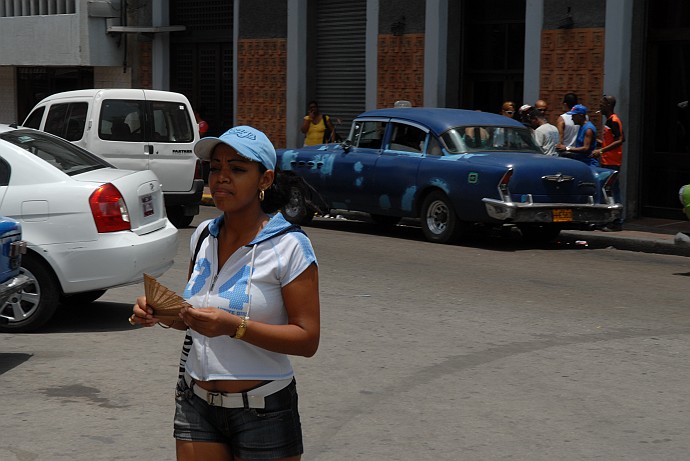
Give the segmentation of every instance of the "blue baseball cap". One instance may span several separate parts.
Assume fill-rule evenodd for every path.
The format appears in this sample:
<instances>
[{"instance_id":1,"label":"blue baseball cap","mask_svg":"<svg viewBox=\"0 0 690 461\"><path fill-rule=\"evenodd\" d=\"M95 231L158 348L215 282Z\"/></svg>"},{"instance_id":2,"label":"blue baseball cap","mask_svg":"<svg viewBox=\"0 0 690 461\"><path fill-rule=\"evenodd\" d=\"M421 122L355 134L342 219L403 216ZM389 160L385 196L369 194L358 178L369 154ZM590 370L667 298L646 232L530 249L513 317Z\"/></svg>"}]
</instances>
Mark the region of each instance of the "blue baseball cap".
<instances>
[{"instance_id":1,"label":"blue baseball cap","mask_svg":"<svg viewBox=\"0 0 690 461\"><path fill-rule=\"evenodd\" d=\"M213 150L219 143L223 143L229 146L242 156L250 160L258 162L265 166L269 170L275 170L277 156L273 145L264 133L250 126L238 126L230 129L219 137L207 137L203 138L196 143L194 147L194 151L198 158L204 161L210 161Z\"/></svg>"},{"instance_id":2,"label":"blue baseball cap","mask_svg":"<svg viewBox=\"0 0 690 461\"><path fill-rule=\"evenodd\" d=\"M585 106L580 104L576 104L578 105L573 106L571 110L566 114L571 115L575 115L577 114L582 115L586 115L589 109Z\"/></svg>"}]
</instances>

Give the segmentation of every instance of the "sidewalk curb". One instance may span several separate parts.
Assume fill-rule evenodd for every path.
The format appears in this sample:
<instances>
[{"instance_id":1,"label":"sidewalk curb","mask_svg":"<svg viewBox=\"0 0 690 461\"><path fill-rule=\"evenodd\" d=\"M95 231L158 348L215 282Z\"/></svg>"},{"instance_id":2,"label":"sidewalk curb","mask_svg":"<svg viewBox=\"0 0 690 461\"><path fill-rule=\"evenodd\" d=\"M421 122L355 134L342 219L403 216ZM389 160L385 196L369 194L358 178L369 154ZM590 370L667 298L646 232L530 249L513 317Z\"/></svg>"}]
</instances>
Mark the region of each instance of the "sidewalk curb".
<instances>
[{"instance_id":1,"label":"sidewalk curb","mask_svg":"<svg viewBox=\"0 0 690 461\"><path fill-rule=\"evenodd\" d=\"M563 230L560 235L570 237L586 241L597 246L606 246L621 250L660 254L684 256L690 257L690 244L676 243L673 236L667 236L667 238L660 238L655 233L648 236L643 236L625 235L625 232L617 233L608 233L585 231Z\"/></svg>"},{"instance_id":2,"label":"sidewalk curb","mask_svg":"<svg viewBox=\"0 0 690 461\"><path fill-rule=\"evenodd\" d=\"M203 193L201 201L201 205L210 206L214 206L214 202L212 197L210 193Z\"/></svg>"}]
</instances>

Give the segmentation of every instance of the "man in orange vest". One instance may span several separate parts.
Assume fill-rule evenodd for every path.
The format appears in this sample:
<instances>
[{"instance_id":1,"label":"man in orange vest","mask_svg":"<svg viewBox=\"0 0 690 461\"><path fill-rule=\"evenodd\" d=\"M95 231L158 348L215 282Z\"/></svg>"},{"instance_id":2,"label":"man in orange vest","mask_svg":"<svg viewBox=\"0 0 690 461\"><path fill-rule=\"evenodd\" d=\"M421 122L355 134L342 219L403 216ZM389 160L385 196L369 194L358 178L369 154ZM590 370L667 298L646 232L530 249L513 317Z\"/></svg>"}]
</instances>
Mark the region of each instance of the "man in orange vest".
<instances>
[{"instance_id":1,"label":"man in orange vest","mask_svg":"<svg viewBox=\"0 0 690 461\"><path fill-rule=\"evenodd\" d=\"M625 141L625 138L622 124L619 118L614 112L616 101L615 96L604 95L600 102L600 110L602 115L606 117L600 149L594 150L593 155L599 159L601 167L620 171L622 163L622 146ZM616 221L602 230L612 231L621 230L622 226L622 221ZM618 182L614 187L614 198L616 202L621 202L620 189Z\"/></svg>"}]
</instances>

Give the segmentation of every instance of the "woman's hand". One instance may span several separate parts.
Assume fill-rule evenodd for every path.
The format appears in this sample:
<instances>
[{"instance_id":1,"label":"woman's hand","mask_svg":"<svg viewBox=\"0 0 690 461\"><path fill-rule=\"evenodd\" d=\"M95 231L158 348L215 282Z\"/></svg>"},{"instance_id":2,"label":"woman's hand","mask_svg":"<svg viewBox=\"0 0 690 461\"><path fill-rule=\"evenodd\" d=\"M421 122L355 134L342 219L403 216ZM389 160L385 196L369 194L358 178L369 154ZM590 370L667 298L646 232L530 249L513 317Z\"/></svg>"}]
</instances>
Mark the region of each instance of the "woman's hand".
<instances>
[{"instance_id":1,"label":"woman's hand","mask_svg":"<svg viewBox=\"0 0 690 461\"><path fill-rule=\"evenodd\" d=\"M140 325L146 327L151 327L156 325L159 321L153 315L153 309L147 305L145 296L137 297L136 303L133 307L133 314L129 317L130 324L135 325Z\"/></svg>"},{"instance_id":2,"label":"woman's hand","mask_svg":"<svg viewBox=\"0 0 690 461\"><path fill-rule=\"evenodd\" d=\"M241 322L241 318L237 316L218 308L210 307L205 308L183 308L180 313L180 316L186 325L201 334L208 337L215 337L225 335L233 335L237 328Z\"/></svg>"}]
</instances>

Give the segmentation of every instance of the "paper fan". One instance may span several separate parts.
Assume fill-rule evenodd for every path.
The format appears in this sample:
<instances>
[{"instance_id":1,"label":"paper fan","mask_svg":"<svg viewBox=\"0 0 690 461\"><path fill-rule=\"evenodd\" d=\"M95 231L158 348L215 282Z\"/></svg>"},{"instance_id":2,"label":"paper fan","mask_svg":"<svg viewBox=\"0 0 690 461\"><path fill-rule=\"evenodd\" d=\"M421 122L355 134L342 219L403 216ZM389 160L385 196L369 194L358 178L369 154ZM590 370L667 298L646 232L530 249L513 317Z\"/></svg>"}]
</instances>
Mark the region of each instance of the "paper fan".
<instances>
[{"instance_id":1,"label":"paper fan","mask_svg":"<svg viewBox=\"0 0 690 461\"><path fill-rule=\"evenodd\" d=\"M192 306L176 293L168 288L164 286L153 277L148 274L144 274L144 289L147 300L147 304L153 308L155 317L164 320L176 320L180 311L183 307L191 308Z\"/></svg>"}]
</instances>

